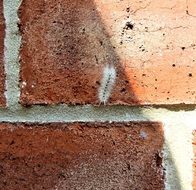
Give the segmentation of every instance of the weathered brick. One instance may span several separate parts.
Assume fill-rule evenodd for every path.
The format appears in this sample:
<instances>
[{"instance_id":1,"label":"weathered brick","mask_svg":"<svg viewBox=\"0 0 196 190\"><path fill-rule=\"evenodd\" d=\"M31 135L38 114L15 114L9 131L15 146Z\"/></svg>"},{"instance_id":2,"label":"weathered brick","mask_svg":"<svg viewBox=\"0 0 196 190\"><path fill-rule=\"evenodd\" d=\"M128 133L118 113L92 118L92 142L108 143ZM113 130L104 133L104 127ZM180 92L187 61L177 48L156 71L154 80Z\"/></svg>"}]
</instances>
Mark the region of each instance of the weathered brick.
<instances>
[{"instance_id":1,"label":"weathered brick","mask_svg":"<svg viewBox=\"0 0 196 190\"><path fill-rule=\"evenodd\" d=\"M5 29L5 25L3 13L3 1L0 1L0 106L4 106L6 105L5 94L4 96L5 86L5 81L4 64L4 45Z\"/></svg>"},{"instance_id":2,"label":"weathered brick","mask_svg":"<svg viewBox=\"0 0 196 190\"><path fill-rule=\"evenodd\" d=\"M8 190L17 189L67 189L82 189L104 189L102 190L115 189L125 190L132 189L140 189L159 190L164 189L164 178L162 164L163 133L161 124L154 122L146 122L138 123L131 122L127 123L69 123L65 124L61 123L45 124L24 124L20 123L16 124L4 123L0 123L0 189Z\"/></svg>"},{"instance_id":3,"label":"weathered brick","mask_svg":"<svg viewBox=\"0 0 196 190\"><path fill-rule=\"evenodd\" d=\"M42 0L30 1L32 0L23 0L22 4L19 11L20 22L20 29L22 36L21 61L21 95L20 100L22 104L53 104L57 103L78 104L97 104L104 102L111 104L161 104L196 103L196 63L195 65L196 55L195 47L196 41L196 35L192 35L196 32L196 10L193 5L195 0L176 0L172 1L166 0L148 1L126 0L122 1L116 0L112 1L98 0L57 0L59 1L50 0L46 1ZM114 83L111 90L105 87L110 93L106 93L109 98L105 97L105 92L100 91L100 86L104 89L103 73L108 64L116 70L116 78L113 76ZM108 86L106 81L104 86Z\"/></svg>"}]
</instances>

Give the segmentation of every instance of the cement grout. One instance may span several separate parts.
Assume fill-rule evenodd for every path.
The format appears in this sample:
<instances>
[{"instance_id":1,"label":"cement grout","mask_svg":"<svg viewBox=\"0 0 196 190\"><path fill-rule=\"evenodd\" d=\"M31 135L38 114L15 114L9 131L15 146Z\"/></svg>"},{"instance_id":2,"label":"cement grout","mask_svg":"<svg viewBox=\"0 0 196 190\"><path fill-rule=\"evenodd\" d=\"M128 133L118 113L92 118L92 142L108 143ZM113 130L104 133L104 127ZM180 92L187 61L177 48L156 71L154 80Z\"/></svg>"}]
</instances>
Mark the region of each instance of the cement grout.
<instances>
[{"instance_id":1,"label":"cement grout","mask_svg":"<svg viewBox=\"0 0 196 190\"><path fill-rule=\"evenodd\" d=\"M5 0L3 1L4 5L4 14L6 25L6 35L4 44L5 46L5 62L6 82L6 90L5 94L7 101L7 106L14 108L16 108L19 106L18 103L20 92L18 84L19 78L19 51L21 39L19 32L18 26L17 24L19 21L17 14L17 12L21 2L21 0Z\"/></svg>"}]
</instances>

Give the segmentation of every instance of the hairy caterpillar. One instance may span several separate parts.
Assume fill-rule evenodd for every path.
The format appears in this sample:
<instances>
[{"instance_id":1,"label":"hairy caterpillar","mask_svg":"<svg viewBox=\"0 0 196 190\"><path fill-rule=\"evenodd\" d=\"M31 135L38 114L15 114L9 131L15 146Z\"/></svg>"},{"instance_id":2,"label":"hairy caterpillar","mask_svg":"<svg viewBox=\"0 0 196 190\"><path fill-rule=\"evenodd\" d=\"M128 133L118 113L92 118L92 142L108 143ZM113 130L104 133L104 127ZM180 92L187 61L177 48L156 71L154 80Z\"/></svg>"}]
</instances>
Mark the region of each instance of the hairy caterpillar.
<instances>
[{"instance_id":1,"label":"hairy caterpillar","mask_svg":"<svg viewBox=\"0 0 196 190\"><path fill-rule=\"evenodd\" d=\"M101 83L101 85L99 91L99 99L101 103L104 103L104 106L106 104L111 94L112 89L114 85L116 78L116 71L113 65L106 65L103 71L103 77Z\"/></svg>"}]
</instances>

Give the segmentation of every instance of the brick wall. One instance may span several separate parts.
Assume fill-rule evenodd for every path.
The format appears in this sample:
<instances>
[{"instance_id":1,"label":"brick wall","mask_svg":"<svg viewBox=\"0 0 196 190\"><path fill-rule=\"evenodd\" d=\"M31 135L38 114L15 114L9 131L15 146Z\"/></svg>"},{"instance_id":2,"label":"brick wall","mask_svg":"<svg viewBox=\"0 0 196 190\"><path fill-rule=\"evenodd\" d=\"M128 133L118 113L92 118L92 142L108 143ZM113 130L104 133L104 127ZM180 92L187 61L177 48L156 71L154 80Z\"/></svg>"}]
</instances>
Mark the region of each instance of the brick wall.
<instances>
[{"instance_id":1,"label":"brick wall","mask_svg":"<svg viewBox=\"0 0 196 190\"><path fill-rule=\"evenodd\" d=\"M193 132L196 128L196 38L194 34L196 27L196 0L190 0L158 1L98 0L5 0L0 3L0 114L0 189L57 189L61 190L74 189L89 190L100 189L116 189L125 190L129 189L170 190L186 190L195 189L194 138Z\"/></svg>"}]
</instances>

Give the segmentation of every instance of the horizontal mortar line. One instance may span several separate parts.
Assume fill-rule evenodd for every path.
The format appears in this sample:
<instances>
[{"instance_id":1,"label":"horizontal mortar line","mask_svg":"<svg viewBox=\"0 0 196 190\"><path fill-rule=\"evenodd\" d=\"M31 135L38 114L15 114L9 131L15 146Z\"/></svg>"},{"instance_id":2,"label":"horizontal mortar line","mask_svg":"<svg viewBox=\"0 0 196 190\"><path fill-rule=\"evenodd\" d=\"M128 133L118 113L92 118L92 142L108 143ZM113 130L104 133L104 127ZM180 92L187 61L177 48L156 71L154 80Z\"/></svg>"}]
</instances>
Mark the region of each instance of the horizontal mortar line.
<instances>
[{"instance_id":1,"label":"horizontal mortar line","mask_svg":"<svg viewBox=\"0 0 196 190\"><path fill-rule=\"evenodd\" d=\"M58 105L54 106L34 106L26 108L21 107L18 109L9 109L0 108L0 121L17 122L62 122L87 121L85 122L94 121L126 121L124 122L131 121L160 121L164 118L171 119L174 115L178 117L182 115L186 117L192 117L192 115L196 115L196 110L186 111L173 111L163 108L154 108L150 107L146 108L142 108L125 106L108 106L94 107L89 105L87 106L73 106Z\"/></svg>"},{"instance_id":2,"label":"horizontal mortar line","mask_svg":"<svg viewBox=\"0 0 196 190\"><path fill-rule=\"evenodd\" d=\"M146 121L150 120L147 118L142 114L140 109L136 108L136 109L117 107L98 108L87 106L68 107L64 106L47 107L37 106L33 108L24 108L16 110L10 110L0 109L0 121L43 121L47 122L54 121L72 121L70 122L77 121L124 121L128 120L133 121L139 120L142 121Z\"/></svg>"},{"instance_id":3,"label":"horizontal mortar line","mask_svg":"<svg viewBox=\"0 0 196 190\"><path fill-rule=\"evenodd\" d=\"M192 103L188 104L183 103L175 104L143 104L136 105L138 104L128 105L121 105L115 104L117 105L108 104L104 105L102 104L98 105L90 104L84 104L78 105L61 103L53 104L38 104L24 105L17 103L16 108L20 110L21 109L26 109L40 107L48 108L52 108L54 109L59 107L60 106L66 108L85 108L89 107L99 109L119 108L134 109L165 109L174 111L191 111L196 110L196 104ZM11 108L8 106L7 108ZM6 109L6 108L2 108L2 109Z\"/></svg>"}]
</instances>

